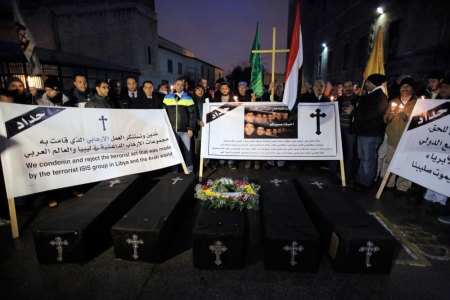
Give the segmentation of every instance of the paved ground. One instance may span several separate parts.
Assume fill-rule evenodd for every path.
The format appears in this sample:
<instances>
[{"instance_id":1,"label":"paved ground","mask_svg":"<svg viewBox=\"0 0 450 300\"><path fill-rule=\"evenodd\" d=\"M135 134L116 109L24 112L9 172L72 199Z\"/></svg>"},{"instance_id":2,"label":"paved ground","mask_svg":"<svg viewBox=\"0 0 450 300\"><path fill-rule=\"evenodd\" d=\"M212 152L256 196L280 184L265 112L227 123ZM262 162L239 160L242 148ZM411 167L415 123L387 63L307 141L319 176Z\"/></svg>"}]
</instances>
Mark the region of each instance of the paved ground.
<instances>
[{"instance_id":1,"label":"paved ground","mask_svg":"<svg viewBox=\"0 0 450 300\"><path fill-rule=\"evenodd\" d=\"M365 192L351 192L357 202L381 221L402 241L403 246L390 275L370 275L338 274L332 270L330 259L324 254L318 271L312 274L269 271L265 270L262 261L262 256L259 214L250 214L249 240L246 267L240 270L220 271L199 270L192 266L192 227L199 209L198 203L186 211L182 226L170 250L171 258L160 264L115 260L112 247L85 265L68 264L52 265L40 265L37 260L33 240L33 233L42 221L58 213L58 208L50 208L36 201L27 207L17 208L21 229L21 238L11 241L9 227L0 227L0 299L194 299L279 299L283 298L306 299L449 299L450 291L448 280L450 276L450 228L439 224L433 215L426 213L427 207L423 204L416 206L409 204L405 197L396 197L392 191L384 192L380 201L374 198L376 189ZM279 175L319 174L308 168L302 171L286 169L254 170L246 171L242 167L236 171L221 167L214 175L239 176L246 175L250 178Z\"/></svg>"}]
</instances>

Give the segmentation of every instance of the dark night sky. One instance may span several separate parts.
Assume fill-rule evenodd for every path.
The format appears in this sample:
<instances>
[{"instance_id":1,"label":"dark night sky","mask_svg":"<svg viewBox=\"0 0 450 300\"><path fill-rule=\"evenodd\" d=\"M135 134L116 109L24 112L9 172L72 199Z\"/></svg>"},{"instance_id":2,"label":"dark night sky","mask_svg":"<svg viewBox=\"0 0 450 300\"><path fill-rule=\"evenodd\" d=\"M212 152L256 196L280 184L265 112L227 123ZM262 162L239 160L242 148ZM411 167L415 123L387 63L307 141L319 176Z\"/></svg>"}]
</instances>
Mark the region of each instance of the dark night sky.
<instances>
[{"instance_id":1,"label":"dark night sky","mask_svg":"<svg viewBox=\"0 0 450 300\"><path fill-rule=\"evenodd\" d=\"M159 35L181 46L194 52L195 57L223 68L225 76L234 67L248 62L251 49L256 29L256 23L259 22L261 49L272 49L272 27L275 26L277 31L276 49L285 49L290 48L287 44L288 0L184 0L155 0ZM285 73L285 66L286 54L276 54L276 73ZM262 62L270 74L271 68L271 54L261 54Z\"/></svg>"}]
</instances>

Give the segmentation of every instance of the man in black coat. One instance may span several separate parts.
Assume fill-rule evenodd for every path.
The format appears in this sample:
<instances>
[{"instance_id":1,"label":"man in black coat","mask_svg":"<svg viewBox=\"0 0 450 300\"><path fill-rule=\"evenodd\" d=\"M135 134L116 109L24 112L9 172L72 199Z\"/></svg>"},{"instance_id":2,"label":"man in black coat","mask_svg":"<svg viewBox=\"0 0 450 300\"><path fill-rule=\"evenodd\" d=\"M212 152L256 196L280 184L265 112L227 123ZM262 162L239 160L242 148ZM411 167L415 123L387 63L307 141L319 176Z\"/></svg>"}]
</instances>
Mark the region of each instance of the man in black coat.
<instances>
[{"instance_id":1,"label":"man in black coat","mask_svg":"<svg viewBox=\"0 0 450 300\"><path fill-rule=\"evenodd\" d=\"M141 95L136 98L133 102L131 108L136 109L158 109L162 108L162 98L161 98L159 93L155 92L153 83L150 81L144 81L143 83L142 90L144 95L143 96Z\"/></svg>"},{"instance_id":2,"label":"man in black coat","mask_svg":"<svg viewBox=\"0 0 450 300\"><path fill-rule=\"evenodd\" d=\"M138 88L138 82L136 78L132 76L128 76L126 79L126 89L122 92L121 99L121 108L133 108L133 104L139 97L143 102L145 96L143 92L139 89Z\"/></svg>"},{"instance_id":3,"label":"man in black coat","mask_svg":"<svg viewBox=\"0 0 450 300\"><path fill-rule=\"evenodd\" d=\"M321 102L330 102L330 100L324 95L325 87L325 82L322 80L317 80L314 82L313 89L313 93L308 93L302 94L299 102L310 102L314 103Z\"/></svg>"},{"instance_id":4,"label":"man in black coat","mask_svg":"<svg viewBox=\"0 0 450 300\"><path fill-rule=\"evenodd\" d=\"M367 78L365 86L369 93L360 98L357 108L352 109L351 107L346 111L352 114L353 120L353 131L357 136L357 147L360 163L356 179L357 185L357 189L362 190L369 189L376 174L377 166L377 150L382 140L386 126L383 120L384 115L388 106L387 98L382 83L386 81L386 76L379 74L372 74Z\"/></svg>"}]
</instances>

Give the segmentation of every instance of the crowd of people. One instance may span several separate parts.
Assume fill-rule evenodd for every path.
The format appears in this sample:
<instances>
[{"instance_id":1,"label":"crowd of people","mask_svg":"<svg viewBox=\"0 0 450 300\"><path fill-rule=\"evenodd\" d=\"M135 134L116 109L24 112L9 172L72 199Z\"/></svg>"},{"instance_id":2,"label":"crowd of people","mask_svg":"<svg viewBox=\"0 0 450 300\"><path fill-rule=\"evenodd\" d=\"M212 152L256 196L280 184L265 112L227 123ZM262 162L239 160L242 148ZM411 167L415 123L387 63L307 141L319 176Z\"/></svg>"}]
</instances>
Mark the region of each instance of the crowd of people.
<instances>
[{"instance_id":1,"label":"crowd of people","mask_svg":"<svg viewBox=\"0 0 450 300\"><path fill-rule=\"evenodd\" d=\"M351 81L339 82L333 85L330 81L316 80L311 87L308 83L304 83L299 90L296 102L338 102L346 178L358 191L366 191L376 182L380 182L386 172L407 122L418 98L450 99L450 79L439 72L432 72L428 77L428 89L425 88L408 75L401 75L390 86L387 91L383 85L386 81L386 76L379 74L369 75L362 88ZM126 78L124 88L119 80L96 80L94 90L88 88L86 75L76 74L73 78L73 87L67 94L62 91L60 82L57 77L49 76L44 81L44 92L31 87L27 92L23 83L18 77L11 77L6 83L6 88L0 91L0 102L7 102L51 106L60 106L88 108L137 109L165 109L177 139L189 172L194 172L194 163L200 154L202 119L203 103L214 102L261 102L270 101L270 91L274 88L274 101L281 101L283 94L283 84L274 82L269 85L262 97L256 97L245 81L238 82L235 92L224 79L216 80L214 89L209 87L207 79L201 78L193 89L189 89L188 81L184 78L178 78L171 87L166 80L156 87L151 81L143 81L140 86L137 78L130 76ZM420 191L420 187L403 178L391 174L386 187L394 189L397 195L404 195L416 202L430 200L430 211L446 213L447 197L432 191ZM291 128L281 128L275 132L264 127L263 124L271 119L275 122L278 117L280 122L289 117L285 112L266 113L262 112L247 112L243 133L248 138L272 138L276 136L289 136ZM267 161L263 166L261 161L245 161L245 168L250 169L253 163L255 169L285 166L285 161ZM216 168L225 164L234 169L238 168L237 161L205 160L205 167ZM336 161L325 162L331 178L338 182L338 166ZM291 166L295 168L302 167L305 162L292 162ZM442 217L440 222L450 223L449 217ZM171 169L175 172L179 169L175 166ZM1 218L5 217L3 206ZM296 114L295 108L289 114Z\"/></svg>"}]
</instances>

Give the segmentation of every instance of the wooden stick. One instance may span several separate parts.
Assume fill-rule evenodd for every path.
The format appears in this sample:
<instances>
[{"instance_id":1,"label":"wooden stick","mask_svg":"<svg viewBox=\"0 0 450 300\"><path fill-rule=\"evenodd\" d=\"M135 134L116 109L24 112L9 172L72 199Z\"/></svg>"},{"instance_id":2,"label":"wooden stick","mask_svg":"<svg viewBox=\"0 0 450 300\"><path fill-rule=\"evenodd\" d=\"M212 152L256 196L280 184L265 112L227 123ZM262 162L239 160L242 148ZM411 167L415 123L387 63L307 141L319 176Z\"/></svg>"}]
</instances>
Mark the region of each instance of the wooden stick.
<instances>
[{"instance_id":1,"label":"wooden stick","mask_svg":"<svg viewBox=\"0 0 450 300\"><path fill-rule=\"evenodd\" d=\"M181 164L185 174L189 174L189 173L186 166L185 162L183 161Z\"/></svg>"},{"instance_id":2,"label":"wooden stick","mask_svg":"<svg viewBox=\"0 0 450 300\"><path fill-rule=\"evenodd\" d=\"M200 157L200 161L199 172L199 182L202 182L203 172L203 157Z\"/></svg>"},{"instance_id":3,"label":"wooden stick","mask_svg":"<svg viewBox=\"0 0 450 300\"><path fill-rule=\"evenodd\" d=\"M345 176L344 161L342 160L340 160L340 166L341 174L342 186L345 187L346 187L346 180Z\"/></svg>"},{"instance_id":4,"label":"wooden stick","mask_svg":"<svg viewBox=\"0 0 450 300\"><path fill-rule=\"evenodd\" d=\"M14 238L18 238L19 236L18 224L17 219L16 211L15 206L15 202L14 198L8 198L8 204L9 208L10 218L12 233L12 237Z\"/></svg>"},{"instance_id":5,"label":"wooden stick","mask_svg":"<svg viewBox=\"0 0 450 300\"><path fill-rule=\"evenodd\" d=\"M385 186L387 182L391 172L390 171L386 171L385 175L376 195L376 199L378 199L379 201L382 192L383 192Z\"/></svg>"}]
</instances>

